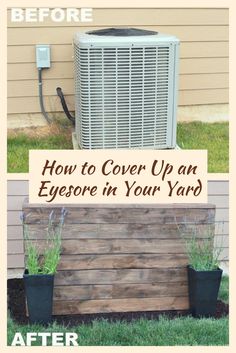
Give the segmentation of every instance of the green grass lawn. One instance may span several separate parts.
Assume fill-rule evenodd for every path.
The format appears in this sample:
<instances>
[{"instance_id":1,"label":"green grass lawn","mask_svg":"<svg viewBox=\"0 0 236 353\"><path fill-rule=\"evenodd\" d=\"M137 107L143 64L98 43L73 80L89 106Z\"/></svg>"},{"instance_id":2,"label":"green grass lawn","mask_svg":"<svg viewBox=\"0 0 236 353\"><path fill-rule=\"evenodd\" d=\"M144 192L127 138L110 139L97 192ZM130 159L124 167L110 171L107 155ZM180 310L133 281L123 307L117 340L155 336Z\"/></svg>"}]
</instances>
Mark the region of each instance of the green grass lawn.
<instances>
[{"instance_id":1,"label":"green grass lawn","mask_svg":"<svg viewBox=\"0 0 236 353\"><path fill-rule=\"evenodd\" d=\"M67 131L50 136L42 136L32 137L22 133L16 134L18 135L8 137L8 172L15 173L28 172L29 150L34 150L47 149L51 150L56 149L72 149L72 144L71 139L69 139L67 135Z\"/></svg>"},{"instance_id":2,"label":"green grass lawn","mask_svg":"<svg viewBox=\"0 0 236 353\"><path fill-rule=\"evenodd\" d=\"M223 276L222 279L220 288L218 298L226 303L229 303L229 277L227 276Z\"/></svg>"},{"instance_id":3,"label":"green grass lawn","mask_svg":"<svg viewBox=\"0 0 236 353\"><path fill-rule=\"evenodd\" d=\"M76 332L79 337L78 345L91 346L115 346L119 345L122 346L126 345L135 346L148 346L152 345L157 346L193 346L198 345L209 346L213 345L218 346L228 345L229 341L228 333L229 329L228 318L226 317L219 319L197 319L190 317L181 317L171 320L164 316L157 320L150 320L142 319L134 321L130 323L122 322L118 322L110 323L105 320L94 321L89 325L84 324L71 328L60 326L55 323L47 328L36 325L19 325L9 318L8 323L8 345L10 345L16 332L21 332L24 338L27 332ZM228 302L228 277L223 276L219 296L220 299ZM36 340L35 345L41 345Z\"/></svg>"},{"instance_id":4,"label":"green grass lawn","mask_svg":"<svg viewBox=\"0 0 236 353\"><path fill-rule=\"evenodd\" d=\"M184 123L178 124L177 135L177 140L180 147L184 149L204 149L208 150L208 173L229 173L229 125L227 122L219 123L210 123L194 122L192 123Z\"/></svg>"},{"instance_id":5,"label":"green grass lawn","mask_svg":"<svg viewBox=\"0 0 236 353\"><path fill-rule=\"evenodd\" d=\"M177 139L179 146L184 149L208 149L208 172L228 173L228 162L229 158L228 153L229 148L228 133L228 123L206 123L195 122L191 123L178 123ZM50 128L48 133L46 135L40 133L40 129L33 129L34 133L32 135L31 130L10 133L8 137L8 173L28 172L28 153L30 149L72 149L71 134L71 127L66 126L58 128Z\"/></svg>"},{"instance_id":6,"label":"green grass lawn","mask_svg":"<svg viewBox=\"0 0 236 353\"><path fill-rule=\"evenodd\" d=\"M162 346L180 346L187 345L185 346L205 345L203 346L215 345L219 346L224 345L228 345L228 318L222 318L218 320L208 319L195 319L190 317L184 318L177 318L173 320L163 317L158 320L147 320L141 319L131 323L121 322L110 323L105 320L93 321L91 325L82 325L72 328L66 328L55 324L47 328L44 328L36 325L28 326L19 326L9 319L8 328L8 345L11 345L15 332L21 332L23 336L28 332L75 332L79 335L78 344L84 346ZM35 345L39 345L39 342L35 342Z\"/></svg>"}]
</instances>

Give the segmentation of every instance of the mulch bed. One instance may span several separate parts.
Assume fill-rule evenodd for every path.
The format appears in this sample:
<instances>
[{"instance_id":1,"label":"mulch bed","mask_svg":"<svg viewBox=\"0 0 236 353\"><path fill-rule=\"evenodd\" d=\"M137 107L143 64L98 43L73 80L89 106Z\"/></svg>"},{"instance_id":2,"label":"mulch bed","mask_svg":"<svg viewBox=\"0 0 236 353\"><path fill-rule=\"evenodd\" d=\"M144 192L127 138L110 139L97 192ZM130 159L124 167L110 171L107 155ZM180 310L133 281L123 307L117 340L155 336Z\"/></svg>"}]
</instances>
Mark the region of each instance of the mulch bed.
<instances>
[{"instance_id":1,"label":"mulch bed","mask_svg":"<svg viewBox=\"0 0 236 353\"><path fill-rule=\"evenodd\" d=\"M54 316L53 320L54 319L58 324L62 324L66 326L76 326L83 323L86 324L90 324L94 320L105 319L110 322L119 321L123 321L130 322L138 319L143 318L151 320L153 319L157 320L160 315L164 315L171 319L173 319L177 317L190 315L189 311L153 311L151 312L132 312L112 313L90 314L72 315ZM26 315L24 287L23 280L21 279L12 279L8 281L8 306L11 317L18 323L23 324L28 324L28 319ZM223 317L227 316L229 312L229 305L219 300L218 299L216 313L214 317L217 319Z\"/></svg>"}]
</instances>

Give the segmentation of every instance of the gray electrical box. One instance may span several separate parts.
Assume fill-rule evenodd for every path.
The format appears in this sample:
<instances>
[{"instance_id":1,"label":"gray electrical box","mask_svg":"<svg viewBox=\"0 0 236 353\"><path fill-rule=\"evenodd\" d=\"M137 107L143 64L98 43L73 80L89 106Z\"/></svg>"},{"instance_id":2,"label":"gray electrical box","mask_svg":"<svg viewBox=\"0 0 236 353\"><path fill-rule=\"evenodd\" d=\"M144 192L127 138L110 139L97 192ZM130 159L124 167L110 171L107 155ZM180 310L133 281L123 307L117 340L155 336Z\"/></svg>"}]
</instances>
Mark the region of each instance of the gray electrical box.
<instances>
[{"instance_id":1,"label":"gray electrical box","mask_svg":"<svg viewBox=\"0 0 236 353\"><path fill-rule=\"evenodd\" d=\"M50 45L44 44L46 45L36 45L36 60L37 68L50 68Z\"/></svg>"}]
</instances>

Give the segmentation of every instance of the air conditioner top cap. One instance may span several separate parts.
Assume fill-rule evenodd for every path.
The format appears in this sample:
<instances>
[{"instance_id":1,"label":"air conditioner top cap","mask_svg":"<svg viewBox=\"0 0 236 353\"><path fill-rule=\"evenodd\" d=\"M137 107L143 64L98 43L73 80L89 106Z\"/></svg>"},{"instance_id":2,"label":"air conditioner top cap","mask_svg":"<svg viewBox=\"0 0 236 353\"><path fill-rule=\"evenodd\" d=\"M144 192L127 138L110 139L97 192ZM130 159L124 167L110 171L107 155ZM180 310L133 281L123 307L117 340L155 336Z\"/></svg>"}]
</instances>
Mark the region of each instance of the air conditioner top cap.
<instances>
[{"instance_id":1,"label":"air conditioner top cap","mask_svg":"<svg viewBox=\"0 0 236 353\"><path fill-rule=\"evenodd\" d=\"M134 28L106 28L104 29L103 29L91 31L86 32L86 34L92 35L103 36L120 36L124 37L135 36L140 36L155 35L159 33L155 31L153 31L140 29Z\"/></svg>"}]
</instances>

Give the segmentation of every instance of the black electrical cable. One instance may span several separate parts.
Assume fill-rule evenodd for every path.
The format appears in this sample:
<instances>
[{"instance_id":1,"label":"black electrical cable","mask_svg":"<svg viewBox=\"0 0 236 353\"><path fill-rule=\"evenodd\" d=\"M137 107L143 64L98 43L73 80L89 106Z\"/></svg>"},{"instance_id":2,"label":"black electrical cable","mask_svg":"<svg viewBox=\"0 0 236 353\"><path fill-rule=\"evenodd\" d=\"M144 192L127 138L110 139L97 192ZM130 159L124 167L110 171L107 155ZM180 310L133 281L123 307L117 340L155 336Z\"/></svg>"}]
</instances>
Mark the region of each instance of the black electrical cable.
<instances>
[{"instance_id":1,"label":"black electrical cable","mask_svg":"<svg viewBox=\"0 0 236 353\"><path fill-rule=\"evenodd\" d=\"M43 99L43 95L42 78L42 68L39 68L38 71L38 79L39 91L39 95L40 105L41 111L44 117L48 123L49 124L51 124L52 120L51 119L48 115L46 111L45 111Z\"/></svg>"},{"instance_id":2,"label":"black electrical cable","mask_svg":"<svg viewBox=\"0 0 236 353\"><path fill-rule=\"evenodd\" d=\"M57 94L59 97L60 98L63 109L67 117L72 123L74 126L75 124L75 117L71 115L69 111L65 100L64 95L61 88L59 87L57 87L56 92L57 90Z\"/></svg>"}]
</instances>

